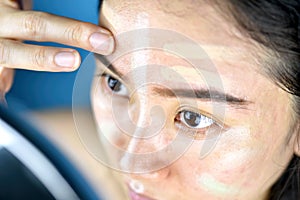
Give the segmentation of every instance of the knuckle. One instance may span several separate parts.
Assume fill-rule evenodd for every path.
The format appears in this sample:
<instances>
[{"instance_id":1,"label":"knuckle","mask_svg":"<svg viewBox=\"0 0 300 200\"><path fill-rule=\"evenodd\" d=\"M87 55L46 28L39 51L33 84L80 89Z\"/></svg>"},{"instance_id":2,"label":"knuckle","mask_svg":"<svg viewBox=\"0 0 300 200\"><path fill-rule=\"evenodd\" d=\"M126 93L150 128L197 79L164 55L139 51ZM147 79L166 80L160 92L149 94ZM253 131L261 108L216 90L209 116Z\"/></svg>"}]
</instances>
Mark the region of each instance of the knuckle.
<instances>
[{"instance_id":1,"label":"knuckle","mask_svg":"<svg viewBox=\"0 0 300 200\"><path fill-rule=\"evenodd\" d=\"M35 39L41 37L41 33L45 32L46 26L46 20L45 22L46 17L46 13L40 12L33 12L29 11L29 12L24 13L23 21L23 25L25 33L26 34Z\"/></svg>"},{"instance_id":2,"label":"knuckle","mask_svg":"<svg viewBox=\"0 0 300 200\"><path fill-rule=\"evenodd\" d=\"M40 48L34 51L36 52L33 53L31 57L31 61L33 65L33 68L35 68L35 70L39 70L45 68L47 63L46 62L47 57L46 50L45 48Z\"/></svg>"},{"instance_id":3,"label":"knuckle","mask_svg":"<svg viewBox=\"0 0 300 200\"><path fill-rule=\"evenodd\" d=\"M71 26L65 30L65 35L67 39L74 43L78 43L83 40L83 39L85 36L85 32L84 23L76 23L76 24Z\"/></svg>"},{"instance_id":4,"label":"knuckle","mask_svg":"<svg viewBox=\"0 0 300 200\"><path fill-rule=\"evenodd\" d=\"M3 66L7 65L8 61L10 57L10 50L6 41L5 40L1 40L0 38L0 65Z\"/></svg>"}]
</instances>

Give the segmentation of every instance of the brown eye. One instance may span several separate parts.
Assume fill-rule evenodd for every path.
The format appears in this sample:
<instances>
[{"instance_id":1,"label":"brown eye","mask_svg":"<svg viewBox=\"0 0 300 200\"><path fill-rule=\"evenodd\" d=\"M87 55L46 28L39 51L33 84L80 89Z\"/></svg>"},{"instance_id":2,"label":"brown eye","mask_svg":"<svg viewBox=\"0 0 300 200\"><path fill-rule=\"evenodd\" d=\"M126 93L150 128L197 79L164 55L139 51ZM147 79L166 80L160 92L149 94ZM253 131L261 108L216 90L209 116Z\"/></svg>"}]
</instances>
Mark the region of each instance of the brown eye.
<instances>
[{"instance_id":1,"label":"brown eye","mask_svg":"<svg viewBox=\"0 0 300 200\"><path fill-rule=\"evenodd\" d=\"M184 124L190 128L205 128L211 126L214 122L212 119L201 114L190 111L182 111L179 116L179 120L184 123Z\"/></svg>"}]
</instances>

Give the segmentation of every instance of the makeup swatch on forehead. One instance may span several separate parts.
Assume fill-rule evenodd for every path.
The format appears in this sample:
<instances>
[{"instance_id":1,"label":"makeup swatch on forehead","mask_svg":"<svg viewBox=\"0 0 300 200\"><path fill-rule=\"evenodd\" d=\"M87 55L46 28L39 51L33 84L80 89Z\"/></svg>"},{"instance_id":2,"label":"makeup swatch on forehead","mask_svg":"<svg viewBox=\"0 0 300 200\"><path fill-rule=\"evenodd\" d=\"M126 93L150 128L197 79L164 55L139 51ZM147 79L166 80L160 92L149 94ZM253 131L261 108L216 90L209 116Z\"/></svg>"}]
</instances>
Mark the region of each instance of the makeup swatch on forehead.
<instances>
[{"instance_id":1,"label":"makeup swatch on forehead","mask_svg":"<svg viewBox=\"0 0 300 200\"><path fill-rule=\"evenodd\" d=\"M149 18L147 13L142 12L137 15L135 22L136 29L145 28L144 35L145 36L140 37L136 34L136 40L133 40L133 52L137 52L138 53L133 53L131 57L131 69L134 70L137 68L144 69L142 70L138 70L139 74L138 75L139 80L137 81L140 83L147 83L147 67L141 66L147 64L149 60L149 57L147 52L143 53L144 52L140 53L136 51L142 51L144 50L139 48L144 46L145 50L150 45L149 38L149 31L147 31L147 27L149 26ZM140 32L135 32L138 33Z\"/></svg>"},{"instance_id":2,"label":"makeup swatch on forehead","mask_svg":"<svg viewBox=\"0 0 300 200\"><path fill-rule=\"evenodd\" d=\"M163 50L166 52L175 52L179 54L182 57L186 59L209 59L209 57L203 52L204 53L199 52L199 45L188 43L182 42L178 42L176 43L167 43L163 46Z\"/></svg>"},{"instance_id":3,"label":"makeup swatch on forehead","mask_svg":"<svg viewBox=\"0 0 300 200\"><path fill-rule=\"evenodd\" d=\"M167 43L163 46L163 50L166 52L175 52L181 56L182 57L188 60L190 59L207 60L221 60L228 61L226 60L232 61L237 60L237 58L242 61L248 57L247 51L239 46L232 45L218 44L201 43L177 42L176 43L172 42L173 43Z\"/></svg>"}]
</instances>

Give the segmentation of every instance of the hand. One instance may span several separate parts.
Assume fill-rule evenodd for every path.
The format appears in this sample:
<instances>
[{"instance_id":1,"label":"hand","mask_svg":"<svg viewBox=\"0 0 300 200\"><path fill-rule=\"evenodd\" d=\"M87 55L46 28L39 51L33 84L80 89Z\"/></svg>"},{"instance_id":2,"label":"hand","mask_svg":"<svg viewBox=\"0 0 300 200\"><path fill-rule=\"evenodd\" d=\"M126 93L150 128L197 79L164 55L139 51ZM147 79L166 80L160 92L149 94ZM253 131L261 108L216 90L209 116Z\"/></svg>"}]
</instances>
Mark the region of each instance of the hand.
<instances>
[{"instance_id":1,"label":"hand","mask_svg":"<svg viewBox=\"0 0 300 200\"><path fill-rule=\"evenodd\" d=\"M21 42L22 40L43 41L50 41L78 47L104 55L110 54L114 48L114 41L110 32L98 26L88 23L78 21L41 12L27 11L23 11L19 10L18 5L15 1L7 0L0 0L0 66L8 68L15 68L42 71L72 71L79 67L80 63L80 57L78 52L73 49L65 48L58 48L25 44Z\"/></svg>"},{"instance_id":2,"label":"hand","mask_svg":"<svg viewBox=\"0 0 300 200\"><path fill-rule=\"evenodd\" d=\"M71 71L76 70L79 66L81 61L79 53L75 49L32 45L22 43L22 40L43 41L55 42L81 48L101 54L106 55L110 54L114 49L114 40L110 32L98 26L92 24L53 15L47 13L31 11L24 11L20 10L17 1L11 0L0 0L0 96L4 97L5 93L10 89L13 79L13 68L41 71L49 71L53 72L66 71Z\"/></svg>"}]
</instances>

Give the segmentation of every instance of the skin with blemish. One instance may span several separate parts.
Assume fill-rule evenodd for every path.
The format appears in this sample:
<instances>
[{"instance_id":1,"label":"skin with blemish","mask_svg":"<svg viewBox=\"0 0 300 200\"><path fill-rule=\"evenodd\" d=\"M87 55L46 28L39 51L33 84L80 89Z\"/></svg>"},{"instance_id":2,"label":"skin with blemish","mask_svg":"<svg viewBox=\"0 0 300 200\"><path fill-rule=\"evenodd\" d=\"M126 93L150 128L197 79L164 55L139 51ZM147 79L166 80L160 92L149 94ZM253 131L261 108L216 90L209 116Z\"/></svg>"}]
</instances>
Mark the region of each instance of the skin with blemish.
<instances>
[{"instance_id":1,"label":"skin with blemish","mask_svg":"<svg viewBox=\"0 0 300 200\"><path fill-rule=\"evenodd\" d=\"M134 95L118 99L112 109L111 102L112 97L104 79L95 80L92 98L95 117L99 124L106 123L109 127L102 136L108 138L122 149L140 153L153 152L172 142L176 134L181 132L175 123L178 110L181 106L177 99L166 93L159 93L156 86L149 84L142 90L133 90L140 87L128 74L140 66L153 65L162 65L166 70L152 72L150 68L146 68L145 80L149 80L151 75L161 77L161 86L166 85L171 90L186 86L168 75L168 70L173 70L187 81L190 87L195 89L208 88L209 80L219 77L222 81L222 88L224 92L245 101L246 103L230 103L208 101L200 98L192 101L198 102L189 108L213 119L218 124L208 131L219 130L217 142L212 149L208 149L208 153L201 157L200 153L209 139L202 136L195 138L187 151L182 153L181 157L173 163L160 170L144 174L120 174L125 185L135 180L144 187L141 194L157 200L181 200L202 199L215 200L219 199L232 200L262 200L267 199L270 188L286 168L294 152L295 136L287 142L293 122L293 115L291 97L261 73L263 66L261 60L268 59L268 53L256 43L241 35L235 27L235 23L225 19L215 7L205 1L177 1L173 4L169 4L165 1L132 1L107 0L103 2L100 19L100 24L111 30L116 37L117 47L122 48L123 43L118 43L118 35L135 29L148 27L175 31L190 38L201 46L216 69L203 68L201 73L195 73L195 69L185 60L177 57L164 50L174 47L168 43L163 50L143 50L132 52L119 58L113 62L115 69L121 74L120 81L125 83L129 91L135 91ZM159 134L147 140L138 140L131 135L141 134L133 132L130 136L123 133L116 124L117 117L121 120L123 112L129 112L131 119L136 122L150 122L149 111L153 105L160 105L163 109L167 116L165 126L161 129ZM182 98L186 108L192 100ZM113 109L119 110L118 116L113 116ZM140 20L138 16L147 16L147 21ZM103 64L97 59L98 67L104 69ZM107 72L113 76L118 77L114 72ZM219 113L215 106L222 108ZM223 128L217 130L218 125Z\"/></svg>"}]
</instances>

